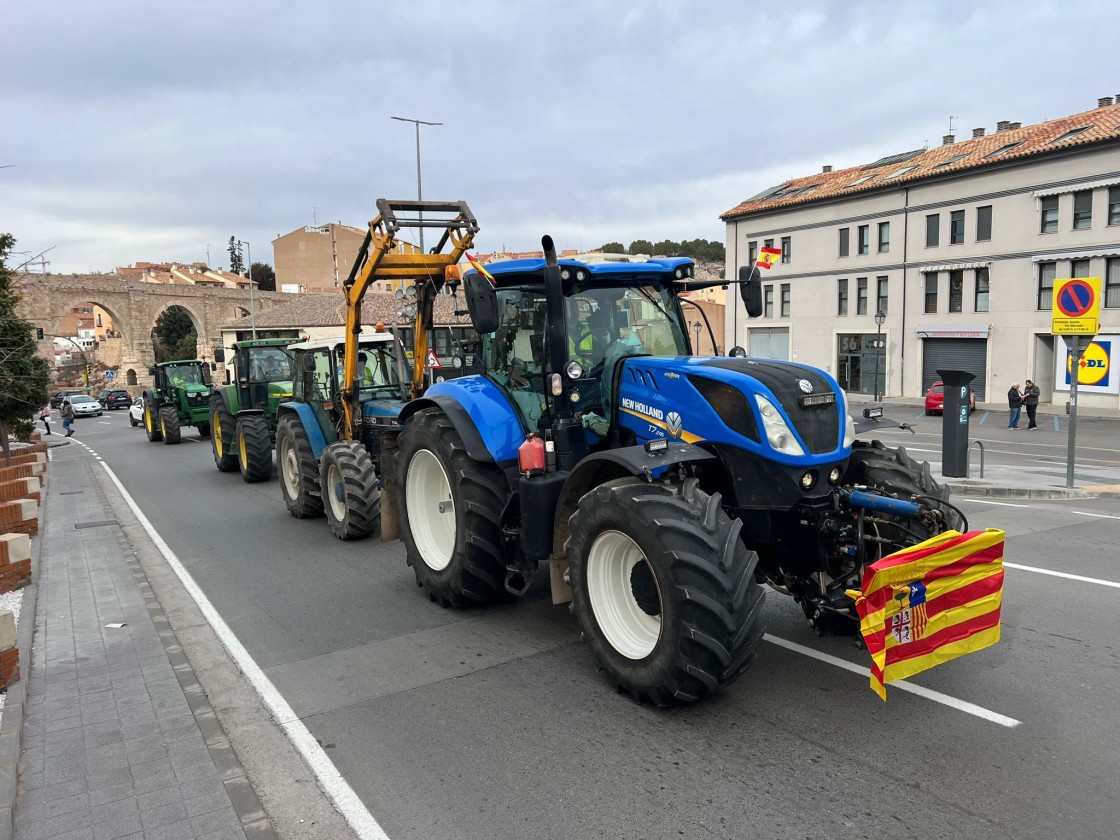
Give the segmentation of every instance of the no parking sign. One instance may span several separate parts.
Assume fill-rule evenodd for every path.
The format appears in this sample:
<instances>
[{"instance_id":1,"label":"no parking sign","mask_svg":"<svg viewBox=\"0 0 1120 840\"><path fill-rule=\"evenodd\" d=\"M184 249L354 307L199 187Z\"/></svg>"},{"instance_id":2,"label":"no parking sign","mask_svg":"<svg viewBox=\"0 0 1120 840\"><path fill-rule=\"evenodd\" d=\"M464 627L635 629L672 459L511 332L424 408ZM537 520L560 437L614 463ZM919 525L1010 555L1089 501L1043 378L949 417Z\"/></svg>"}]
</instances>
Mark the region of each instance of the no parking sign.
<instances>
[{"instance_id":1,"label":"no parking sign","mask_svg":"<svg viewBox=\"0 0 1120 840\"><path fill-rule=\"evenodd\" d=\"M1101 278L1071 278L1055 280L1052 305L1052 335L1094 335L1098 332L1101 288Z\"/></svg>"}]
</instances>

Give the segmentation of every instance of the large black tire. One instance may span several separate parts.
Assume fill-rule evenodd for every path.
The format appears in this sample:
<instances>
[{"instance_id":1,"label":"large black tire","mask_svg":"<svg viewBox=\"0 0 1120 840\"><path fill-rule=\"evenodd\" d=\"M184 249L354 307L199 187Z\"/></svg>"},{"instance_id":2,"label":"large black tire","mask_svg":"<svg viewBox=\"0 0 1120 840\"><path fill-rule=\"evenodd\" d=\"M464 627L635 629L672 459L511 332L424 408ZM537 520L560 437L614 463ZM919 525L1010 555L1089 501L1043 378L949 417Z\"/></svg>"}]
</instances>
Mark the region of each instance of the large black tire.
<instances>
[{"instance_id":1,"label":"large black tire","mask_svg":"<svg viewBox=\"0 0 1120 840\"><path fill-rule=\"evenodd\" d=\"M204 438L209 437L211 433L211 425L207 422L200 422L197 426L199 437Z\"/></svg>"},{"instance_id":2,"label":"large black tire","mask_svg":"<svg viewBox=\"0 0 1120 840\"><path fill-rule=\"evenodd\" d=\"M262 414L240 415L236 420L235 435L238 464L244 481L250 483L269 481L273 473L273 458L271 432L267 418Z\"/></svg>"},{"instance_id":3,"label":"large black tire","mask_svg":"<svg viewBox=\"0 0 1120 840\"><path fill-rule=\"evenodd\" d=\"M740 536L741 522L723 512L720 494L707 495L693 478L675 486L628 477L607 482L584 495L571 519L565 549L569 562L572 609L602 668L616 686L636 700L661 706L694 701L714 692L741 676L752 662L764 631L763 618L764 590L753 578L758 555L747 549Z\"/></svg>"},{"instance_id":4,"label":"large black tire","mask_svg":"<svg viewBox=\"0 0 1120 840\"><path fill-rule=\"evenodd\" d=\"M212 434L211 438L212 452L215 464L218 470L224 472L231 472L239 470L237 453L234 445L235 435L235 419L220 396L216 396L211 400L210 414Z\"/></svg>"},{"instance_id":5,"label":"large black tire","mask_svg":"<svg viewBox=\"0 0 1120 840\"><path fill-rule=\"evenodd\" d=\"M159 420L162 437L165 445L171 445L180 443L181 439L181 432L179 416L174 406L168 405L162 405L159 410Z\"/></svg>"},{"instance_id":6,"label":"large black tire","mask_svg":"<svg viewBox=\"0 0 1120 840\"><path fill-rule=\"evenodd\" d=\"M354 540L370 536L378 529L380 514L380 491L378 479L369 453L361 443L354 441L339 441L327 446L320 460L320 482L324 512L333 534L340 540Z\"/></svg>"},{"instance_id":7,"label":"large black tire","mask_svg":"<svg viewBox=\"0 0 1120 840\"><path fill-rule=\"evenodd\" d=\"M892 496L909 500L913 496L923 496L948 502L950 497L950 487L939 483L934 479L928 462L919 462L910 457L904 447L890 448L877 439L869 442L857 440L853 444L852 453L844 476L841 482L844 486L859 485L871 487ZM947 527L958 530L963 523L958 513L951 508L943 507ZM911 536L907 542L914 542Z\"/></svg>"},{"instance_id":8,"label":"large black tire","mask_svg":"<svg viewBox=\"0 0 1120 840\"><path fill-rule=\"evenodd\" d=\"M147 437L150 442L159 442L162 438L162 434L160 426L158 410L153 407L152 403L145 399L144 404L144 424Z\"/></svg>"},{"instance_id":9,"label":"large black tire","mask_svg":"<svg viewBox=\"0 0 1120 840\"><path fill-rule=\"evenodd\" d=\"M323 504L320 492L318 467L306 433L298 417L293 415L285 415L279 419L276 438L277 460L283 497L289 513L296 518L311 518L323 515Z\"/></svg>"},{"instance_id":10,"label":"large black tire","mask_svg":"<svg viewBox=\"0 0 1120 840\"><path fill-rule=\"evenodd\" d=\"M418 585L426 589L430 599L446 607L460 607L503 600L507 595L504 585L506 571L502 548L501 515L508 492L506 480L495 465L471 460L459 434L442 409L430 408L417 412L407 423L399 438L399 462L401 466L401 496L400 525L408 564L412 566Z\"/></svg>"}]
</instances>

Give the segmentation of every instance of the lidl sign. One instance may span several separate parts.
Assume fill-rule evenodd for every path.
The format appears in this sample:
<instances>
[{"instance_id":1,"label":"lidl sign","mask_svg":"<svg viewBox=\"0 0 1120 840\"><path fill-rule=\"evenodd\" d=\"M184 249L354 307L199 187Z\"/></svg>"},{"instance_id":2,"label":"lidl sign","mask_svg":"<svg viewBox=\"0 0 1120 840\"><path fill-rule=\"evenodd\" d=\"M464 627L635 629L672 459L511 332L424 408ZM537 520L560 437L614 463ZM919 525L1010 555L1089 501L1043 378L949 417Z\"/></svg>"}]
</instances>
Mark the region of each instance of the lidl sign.
<instances>
[{"instance_id":1,"label":"lidl sign","mask_svg":"<svg viewBox=\"0 0 1120 840\"><path fill-rule=\"evenodd\" d=\"M1111 335L1098 337L1089 343L1088 348L1084 350L1078 364L1078 393L1104 393L1115 394L1120 393L1120 360L1113 364L1113 349L1120 350L1120 336ZM1064 340L1059 338L1056 349L1056 354L1059 364L1056 380L1055 390L1069 391L1072 378L1072 358Z\"/></svg>"},{"instance_id":2,"label":"lidl sign","mask_svg":"<svg viewBox=\"0 0 1120 840\"><path fill-rule=\"evenodd\" d=\"M1054 281L1052 309L1052 335L1094 335L1098 332L1101 290L1101 278L1068 278Z\"/></svg>"}]
</instances>

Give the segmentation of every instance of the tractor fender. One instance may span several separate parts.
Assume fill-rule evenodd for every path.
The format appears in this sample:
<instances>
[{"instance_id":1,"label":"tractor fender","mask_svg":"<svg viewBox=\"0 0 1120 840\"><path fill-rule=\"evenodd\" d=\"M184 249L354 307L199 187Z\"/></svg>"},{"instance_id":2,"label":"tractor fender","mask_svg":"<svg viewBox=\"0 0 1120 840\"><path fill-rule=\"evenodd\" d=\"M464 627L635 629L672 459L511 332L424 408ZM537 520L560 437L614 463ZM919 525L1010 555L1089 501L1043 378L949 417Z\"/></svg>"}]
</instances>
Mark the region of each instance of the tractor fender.
<instances>
[{"instance_id":1,"label":"tractor fender","mask_svg":"<svg viewBox=\"0 0 1120 840\"><path fill-rule=\"evenodd\" d=\"M398 417L401 423L422 409L436 407L444 411L463 440L469 456L476 461L496 463L500 468L516 461L518 448L524 441L527 433L516 409L502 390L483 376L466 376L436 384L427 390L424 396L408 403Z\"/></svg>"},{"instance_id":2,"label":"tractor fender","mask_svg":"<svg viewBox=\"0 0 1120 840\"><path fill-rule=\"evenodd\" d=\"M596 487L608 481L627 476L646 476L656 479L665 473L667 468L677 464L716 459L714 455L699 446L680 442L670 442L665 450L659 453L648 453L642 444L595 453L581 460L566 481L559 498L554 518L553 554L550 558L550 570L554 605L572 600L570 590L564 578L568 563L564 548L569 520L574 513L581 498Z\"/></svg>"},{"instance_id":3,"label":"tractor fender","mask_svg":"<svg viewBox=\"0 0 1120 840\"><path fill-rule=\"evenodd\" d=\"M146 403L152 405L154 408L158 408L163 402L160 392L153 388L151 389L145 389L143 392L143 396Z\"/></svg>"},{"instance_id":4,"label":"tractor fender","mask_svg":"<svg viewBox=\"0 0 1120 840\"><path fill-rule=\"evenodd\" d=\"M236 417L241 411L235 385L230 384L213 388L211 392L211 402L216 398L221 400L225 407L232 416Z\"/></svg>"},{"instance_id":5,"label":"tractor fender","mask_svg":"<svg viewBox=\"0 0 1120 840\"><path fill-rule=\"evenodd\" d=\"M312 449L312 453L317 462L321 457L322 452L326 447L326 441L317 419L310 405L300 402L285 402L278 405L277 420L287 414L293 414L297 415L307 435L309 443Z\"/></svg>"}]
</instances>

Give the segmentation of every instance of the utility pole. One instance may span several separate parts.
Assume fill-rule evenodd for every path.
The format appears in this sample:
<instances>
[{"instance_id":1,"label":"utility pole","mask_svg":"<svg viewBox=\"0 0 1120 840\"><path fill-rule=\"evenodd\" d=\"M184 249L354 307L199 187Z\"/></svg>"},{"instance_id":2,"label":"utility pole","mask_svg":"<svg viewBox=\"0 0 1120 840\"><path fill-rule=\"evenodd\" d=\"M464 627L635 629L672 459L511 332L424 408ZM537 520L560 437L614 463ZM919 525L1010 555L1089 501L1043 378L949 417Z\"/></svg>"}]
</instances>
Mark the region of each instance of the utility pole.
<instances>
[{"instance_id":1,"label":"utility pole","mask_svg":"<svg viewBox=\"0 0 1120 840\"><path fill-rule=\"evenodd\" d=\"M253 283L251 275L251 253L248 242L242 242L239 240L237 244L242 247L246 255L245 260L247 274L249 281L251 322L252 338L256 340L255 312Z\"/></svg>"},{"instance_id":2,"label":"utility pole","mask_svg":"<svg viewBox=\"0 0 1120 840\"><path fill-rule=\"evenodd\" d=\"M406 122L410 122L415 125L416 147L418 201L422 201L421 159L420 152L420 125L437 126L443 125L443 122L433 122L410 118L406 118L392 115L391 119ZM419 226L419 246L421 254L425 254L422 218L422 211L419 211L419 218L421 223Z\"/></svg>"}]
</instances>

